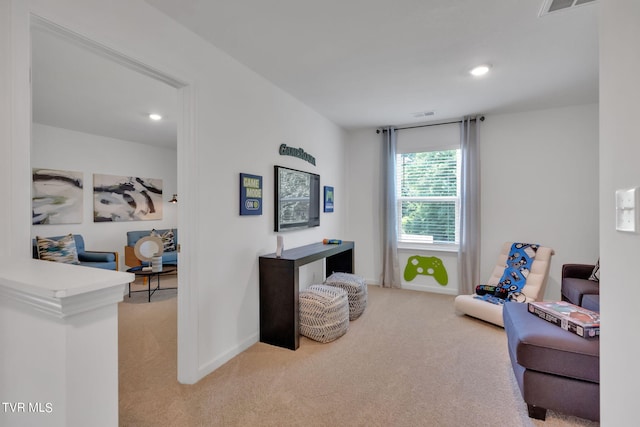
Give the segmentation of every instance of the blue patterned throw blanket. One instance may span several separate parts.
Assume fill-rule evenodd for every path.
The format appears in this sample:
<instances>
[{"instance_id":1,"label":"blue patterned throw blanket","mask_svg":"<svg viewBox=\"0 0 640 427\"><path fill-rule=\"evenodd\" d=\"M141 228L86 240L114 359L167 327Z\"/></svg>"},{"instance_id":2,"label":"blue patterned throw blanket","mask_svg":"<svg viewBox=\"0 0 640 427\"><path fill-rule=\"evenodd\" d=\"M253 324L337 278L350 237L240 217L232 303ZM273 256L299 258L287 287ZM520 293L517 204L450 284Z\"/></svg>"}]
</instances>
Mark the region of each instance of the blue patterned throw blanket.
<instances>
[{"instance_id":1,"label":"blue patterned throw blanket","mask_svg":"<svg viewBox=\"0 0 640 427\"><path fill-rule=\"evenodd\" d=\"M506 300L524 302L523 294L521 292L522 288L524 287L538 248L539 244L513 243L507 260L504 272L498 284L492 292L487 292L493 288L482 284L476 288L476 294L475 298L481 299L494 304L502 305Z\"/></svg>"}]
</instances>

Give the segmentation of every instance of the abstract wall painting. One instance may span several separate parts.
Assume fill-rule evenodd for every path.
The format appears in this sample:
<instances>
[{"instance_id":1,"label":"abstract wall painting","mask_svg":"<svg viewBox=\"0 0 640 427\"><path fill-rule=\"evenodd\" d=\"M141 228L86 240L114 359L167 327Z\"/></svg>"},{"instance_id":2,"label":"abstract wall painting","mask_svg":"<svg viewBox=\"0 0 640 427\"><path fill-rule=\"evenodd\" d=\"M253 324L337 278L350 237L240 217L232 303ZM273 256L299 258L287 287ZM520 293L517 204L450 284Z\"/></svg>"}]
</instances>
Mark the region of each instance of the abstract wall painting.
<instances>
[{"instance_id":1,"label":"abstract wall painting","mask_svg":"<svg viewBox=\"0 0 640 427\"><path fill-rule=\"evenodd\" d=\"M94 222L115 222L149 220L158 220L162 219L163 200L162 195L162 179L94 174Z\"/></svg>"},{"instance_id":2,"label":"abstract wall painting","mask_svg":"<svg viewBox=\"0 0 640 427\"><path fill-rule=\"evenodd\" d=\"M83 217L83 172L36 168L32 168L32 224L69 224L82 223Z\"/></svg>"}]
</instances>

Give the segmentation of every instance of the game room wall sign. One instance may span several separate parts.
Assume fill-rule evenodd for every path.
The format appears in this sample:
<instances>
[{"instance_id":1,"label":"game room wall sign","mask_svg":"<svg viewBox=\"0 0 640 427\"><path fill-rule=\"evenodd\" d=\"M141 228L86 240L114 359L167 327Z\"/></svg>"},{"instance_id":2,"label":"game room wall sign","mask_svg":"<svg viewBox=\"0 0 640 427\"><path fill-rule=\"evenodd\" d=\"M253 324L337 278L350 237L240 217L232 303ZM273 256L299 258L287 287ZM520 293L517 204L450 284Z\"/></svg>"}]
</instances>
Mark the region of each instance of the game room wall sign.
<instances>
[{"instance_id":1,"label":"game room wall sign","mask_svg":"<svg viewBox=\"0 0 640 427\"><path fill-rule=\"evenodd\" d=\"M279 148L279 155L283 155L296 157L308 162L315 166L316 162L315 157L306 152L301 148L296 148L290 147L285 144L281 144Z\"/></svg>"}]
</instances>

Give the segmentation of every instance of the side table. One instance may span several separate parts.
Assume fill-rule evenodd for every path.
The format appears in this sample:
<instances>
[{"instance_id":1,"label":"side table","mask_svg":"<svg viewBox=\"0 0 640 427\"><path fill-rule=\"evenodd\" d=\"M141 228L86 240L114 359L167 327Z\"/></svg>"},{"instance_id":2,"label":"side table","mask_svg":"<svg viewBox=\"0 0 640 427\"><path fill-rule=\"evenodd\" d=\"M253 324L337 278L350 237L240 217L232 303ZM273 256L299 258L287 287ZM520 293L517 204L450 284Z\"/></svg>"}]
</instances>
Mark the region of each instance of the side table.
<instances>
[{"instance_id":1,"label":"side table","mask_svg":"<svg viewBox=\"0 0 640 427\"><path fill-rule=\"evenodd\" d=\"M148 292L148 302L150 302L152 296L156 291L177 289L177 287L171 287L161 288L160 283L160 277L166 275L177 273L177 265L165 264L163 267L162 271L156 272L149 270L143 270L142 266L133 267L128 269L127 272L134 273L136 277L145 277L147 280L147 289L131 291L131 281L128 286L128 296L131 297L131 293L140 292ZM152 288L151 282L154 276L157 278L155 288Z\"/></svg>"}]
</instances>

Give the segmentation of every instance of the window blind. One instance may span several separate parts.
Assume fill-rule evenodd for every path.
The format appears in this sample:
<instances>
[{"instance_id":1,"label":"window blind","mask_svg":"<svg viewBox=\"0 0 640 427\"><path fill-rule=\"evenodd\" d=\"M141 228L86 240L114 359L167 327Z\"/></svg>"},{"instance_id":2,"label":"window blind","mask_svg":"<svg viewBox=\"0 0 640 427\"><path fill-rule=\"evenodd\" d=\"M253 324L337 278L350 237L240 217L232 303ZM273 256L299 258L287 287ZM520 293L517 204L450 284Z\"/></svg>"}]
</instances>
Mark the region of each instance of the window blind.
<instances>
[{"instance_id":1,"label":"window blind","mask_svg":"<svg viewBox=\"0 0 640 427\"><path fill-rule=\"evenodd\" d=\"M450 243L457 242L457 233L459 205L458 187L459 177L460 149L443 150L398 154L396 167L397 179L397 196L399 219L399 233L400 241L435 243L441 242Z\"/></svg>"}]
</instances>

